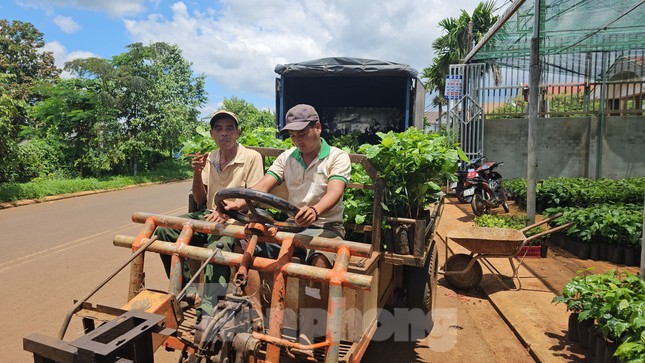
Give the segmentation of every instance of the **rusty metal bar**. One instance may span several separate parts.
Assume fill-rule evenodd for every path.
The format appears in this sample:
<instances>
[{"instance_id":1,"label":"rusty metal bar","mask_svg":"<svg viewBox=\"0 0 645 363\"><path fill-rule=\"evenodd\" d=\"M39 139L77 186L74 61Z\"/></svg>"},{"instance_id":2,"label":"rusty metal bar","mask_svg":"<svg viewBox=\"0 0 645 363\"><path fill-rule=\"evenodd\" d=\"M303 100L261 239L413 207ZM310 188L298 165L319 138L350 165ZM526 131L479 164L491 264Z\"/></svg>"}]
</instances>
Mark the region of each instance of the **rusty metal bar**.
<instances>
[{"instance_id":1,"label":"rusty metal bar","mask_svg":"<svg viewBox=\"0 0 645 363\"><path fill-rule=\"evenodd\" d=\"M285 239L281 247L276 263L281 266L280 272L274 274L273 286L271 303L270 316L269 336L281 338L283 333L284 311L286 299L286 276L282 271L293 257L294 246L291 239ZM266 361L274 363L278 363L280 359L280 346L271 344L267 346L266 355Z\"/></svg>"},{"instance_id":2,"label":"rusty metal bar","mask_svg":"<svg viewBox=\"0 0 645 363\"><path fill-rule=\"evenodd\" d=\"M130 275L128 293L128 300L133 299L144 285L144 254L140 254L132 263L130 269ZM138 250L143 240L151 237L156 227L154 218L147 218L145 221L145 225L142 231L140 232L132 246L132 252Z\"/></svg>"},{"instance_id":3,"label":"rusty metal bar","mask_svg":"<svg viewBox=\"0 0 645 363\"><path fill-rule=\"evenodd\" d=\"M274 276L270 315L270 322L268 335L254 333L254 337L267 343L266 362L279 363L281 354L281 347L305 348L326 346L326 363L337 363L340 350L340 342L344 307L343 287L370 289L373 276L351 273L347 271L351 254L370 256L372 251L372 245L362 244L349 241L309 236L285 232L278 232L276 228L254 223L245 226L220 224L176 217L143 213L136 213L131 217L134 222L146 221L154 225L182 229L179 237L176 242L157 241L149 246L150 251L173 256L171 273L170 292L176 295L181 285L181 262L184 258L239 267L235 280L236 285L244 284L249 267L259 271L272 272ZM327 329L325 342L307 346L290 342L282 338L284 319L285 300L287 285L287 276L308 280L320 281L329 285ZM195 231L206 233L236 237L250 240L243 254L223 251L217 255L208 248L189 246L190 239ZM295 246L336 252L336 262L332 269L311 266L291 262ZM252 256L258 241L276 242L282 246L277 260ZM137 241L134 237L118 235L114 237L114 246L130 247Z\"/></svg>"},{"instance_id":4,"label":"rusty metal bar","mask_svg":"<svg viewBox=\"0 0 645 363\"><path fill-rule=\"evenodd\" d=\"M177 241L173 243L175 252L172 254L169 284L169 293L178 296L183 288L183 263L185 256L179 252L188 247L194 232L190 225L186 224L181 229L180 235L178 236ZM209 253L211 253L209 249Z\"/></svg>"},{"instance_id":5,"label":"rusty metal bar","mask_svg":"<svg viewBox=\"0 0 645 363\"><path fill-rule=\"evenodd\" d=\"M334 363L338 362L338 358L340 351L340 346L342 323L342 317L345 306L343 297L342 280L342 276L347 273L350 255L349 251L346 247L342 247L337 251L336 260L332 269L329 275L329 285L328 312L326 333L327 335L326 339L329 343L326 353L325 363Z\"/></svg>"},{"instance_id":6,"label":"rusty metal bar","mask_svg":"<svg viewBox=\"0 0 645 363\"><path fill-rule=\"evenodd\" d=\"M278 232L275 237L275 241L278 243L285 238L293 239L296 246L321 251L333 252L334 253L342 246L347 246L352 256L371 257L372 246L369 244L330 238L318 237L313 237L301 234L295 234L287 232Z\"/></svg>"},{"instance_id":7,"label":"rusty metal bar","mask_svg":"<svg viewBox=\"0 0 645 363\"><path fill-rule=\"evenodd\" d=\"M234 285L238 288L240 293L242 292L241 290L247 283L247 276L249 267L251 266L255 249L256 249L258 237L257 235L252 235L252 237L250 238L242 257L242 261L234 278Z\"/></svg>"},{"instance_id":8,"label":"rusty metal bar","mask_svg":"<svg viewBox=\"0 0 645 363\"><path fill-rule=\"evenodd\" d=\"M326 281L329 269L290 262L281 267L277 260L261 257L255 257L252 264L253 269L267 272L276 273L281 271L288 276L302 278L307 280ZM149 251L168 255L176 253L182 257L203 261L208 260L208 257L212 251L207 248L192 246L184 246L179 252L173 243L164 241L157 241L148 248ZM350 288L371 290L372 276L349 272L342 277L342 286ZM211 263L215 263L232 266L239 266L242 260L242 255L238 253L223 251L210 260ZM114 246L130 248L135 238L131 236L116 235L113 242Z\"/></svg>"},{"instance_id":9,"label":"rusty metal bar","mask_svg":"<svg viewBox=\"0 0 645 363\"><path fill-rule=\"evenodd\" d=\"M89 293L77 302L67 314L64 321L63 325L60 330L58 335L58 339L62 340L68 327L71 320L72 315L91 297L101 288L122 270L152 245L155 241L157 237L153 235L144 245L139 248L121 265L117 268L104 280ZM131 244L134 245L134 242Z\"/></svg>"},{"instance_id":10,"label":"rusty metal bar","mask_svg":"<svg viewBox=\"0 0 645 363\"><path fill-rule=\"evenodd\" d=\"M249 237L245 232L245 227L241 225L222 224L172 216L154 214L139 212L135 212L132 216L132 221L138 223L143 223L149 218L154 218L156 225L170 228L181 229L184 225L188 225L196 232L220 235L243 239ZM370 257L372 250L372 246L368 244L329 238L319 237L314 237L286 232L278 232L271 236L259 236L257 241L262 242L282 243L280 242L287 238L292 239L297 247L319 250L323 251L336 252L340 246L347 245L352 255L364 257Z\"/></svg>"}]
</instances>

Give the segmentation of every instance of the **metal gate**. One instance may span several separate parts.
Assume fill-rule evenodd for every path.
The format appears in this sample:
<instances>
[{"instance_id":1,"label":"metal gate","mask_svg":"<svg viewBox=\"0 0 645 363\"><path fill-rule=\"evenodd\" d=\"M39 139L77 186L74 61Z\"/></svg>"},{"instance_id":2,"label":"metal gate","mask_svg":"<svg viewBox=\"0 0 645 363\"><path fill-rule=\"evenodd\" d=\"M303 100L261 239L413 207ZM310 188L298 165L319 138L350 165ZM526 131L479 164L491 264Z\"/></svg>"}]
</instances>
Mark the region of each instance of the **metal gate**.
<instances>
[{"instance_id":1,"label":"metal gate","mask_svg":"<svg viewBox=\"0 0 645 363\"><path fill-rule=\"evenodd\" d=\"M474 64L459 64L450 66L445 95L448 101L447 133L452 140L458 142L470 160L471 159L484 156L484 110L481 103L484 97L483 90L488 78L486 74L486 64L482 63Z\"/></svg>"}]
</instances>

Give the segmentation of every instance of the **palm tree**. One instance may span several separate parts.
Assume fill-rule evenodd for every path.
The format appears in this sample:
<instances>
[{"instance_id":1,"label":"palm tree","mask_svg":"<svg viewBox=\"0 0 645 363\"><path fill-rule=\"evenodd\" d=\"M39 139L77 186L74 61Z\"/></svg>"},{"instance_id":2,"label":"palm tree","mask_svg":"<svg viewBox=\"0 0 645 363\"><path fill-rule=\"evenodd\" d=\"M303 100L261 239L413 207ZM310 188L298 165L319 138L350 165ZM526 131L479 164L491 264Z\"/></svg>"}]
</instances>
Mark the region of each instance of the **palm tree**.
<instances>
[{"instance_id":1,"label":"palm tree","mask_svg":"<svg viewBox=\"0 0 645 363\"><path fill-rule=\"evenodd\" d=\"M433 41L432 45L435 55L432 65L423 69L421 79L425 81L429 92L437 91L440 97L444 98L445 77L448 73L451 64L460 64L476 42L480 41L499 18L493 15L495 1L490 0L479 3L471 15L463 9L459 18L446 18L439 22L443 35ZM501 82L499 67L491 62L487 70L492 71L496 85ZM442 113L442 108L439 104L439 118Z\"/></svg>"}]
</instances>

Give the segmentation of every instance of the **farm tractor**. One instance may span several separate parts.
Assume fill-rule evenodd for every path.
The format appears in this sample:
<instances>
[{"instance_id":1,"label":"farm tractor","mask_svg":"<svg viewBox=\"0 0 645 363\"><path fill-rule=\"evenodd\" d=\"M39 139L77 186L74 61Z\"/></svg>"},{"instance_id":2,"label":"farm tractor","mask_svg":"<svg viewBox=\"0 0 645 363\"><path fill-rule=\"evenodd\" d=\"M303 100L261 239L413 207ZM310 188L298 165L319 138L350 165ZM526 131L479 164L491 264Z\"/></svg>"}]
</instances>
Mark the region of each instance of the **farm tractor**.
<instances>
[{"instance_id":1,"label":"farm tractor","mask_svg":"<svg viewBox=\"0 0 645 363\"><path fill-rule=\"evenodd\" d=\"M115 235L113 245L131 249L131 256L98 286L70 309L56 338L34 333L23 338L24 349L33 353L35 362L153 362L159 348L177 352L181 362L295 362L299 361L340 362L359 362L377 331L379 316L385 309L402 305L422 311L427 320L422 324L430 328L437 281L437 248L433 239L443 207L442 200L428 207L422 220L384 216L382 205L385 191L384 182L364 155L350 154L351 163L360 164L372 180L365 184L350 183L347 187L373 190L372 220L360 225L346 224L346 240L304 236L292 223L278 221L260 207L282 211L293 216L296 207L275 195L244 189L226 189L217 193L217 202L238 197L258 206L245 215L235 215L236 223L222 224L158 214L135 212L131 221L144 225L137 236ZM418 124L423 110L423 86L409 68L394 63L340 58L331 59L275 67L280 74L278 102L285 109L296 103L309 103L318 109L329 132L342 128L342 132L369 131L356 129L356 125L369 124L379 109L368 102L384 103L385 97L373 93L399 92L388 99L378 120L394 120L380 130L401 130ZM217 303L213 314L196 324L195 308L187 302L186 287L194 281L182 281L182 265L185 259L197 266L192 279L198 278L208 263L231 266L231 276L227 295ZM307 307L304 299L307 281L318 281L329 288L325 315L321 318L326 333L308 343L298 339L303 328L300 317ZM120 271L129 266L130 271L127 303L119 308L91 304L87 300ZM168 291L146 289L144 266L159 260L156 254L172 255ZM194 232L227 236L247 242L242 253L190 246L190 239ZM296 247L336 253L333 268L312 267L293 254ZM262 309L253 306L252 299L243 292L251 270L258 271L262 279ZM177 242L157 240L153 233L158 226L182 229ZM73 316L81 319L85 334L71 342L63 339ZM278 259L254 256L255 248L264 242L280 245ZM305 82L320 82L309 90L339 85L338 92L326 92L327 99L305 89ZM285 150L255 147L265 159L277 156ZM363 113L367 121L360 123L347 118ZM303 350L313 352L313 356L300 354ZM370 130L379 130L374 123ZM277 125L283 121L277 115Z\"/></svg>"}]
</instances>

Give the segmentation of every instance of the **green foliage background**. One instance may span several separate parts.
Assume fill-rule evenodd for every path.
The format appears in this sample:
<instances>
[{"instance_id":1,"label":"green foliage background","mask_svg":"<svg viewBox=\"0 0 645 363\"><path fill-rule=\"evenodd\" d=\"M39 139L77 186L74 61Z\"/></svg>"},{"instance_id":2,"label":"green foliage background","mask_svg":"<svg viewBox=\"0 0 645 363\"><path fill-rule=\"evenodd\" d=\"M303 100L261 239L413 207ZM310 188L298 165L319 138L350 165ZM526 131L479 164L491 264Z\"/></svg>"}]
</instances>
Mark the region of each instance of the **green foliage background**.
<instances>
[{"instance_id":1,"label":"green foliage background","mask_svg":"<svg viewBox=\"0 0 645 363\"><path fill-rule=\"evenodd\" d=\"M65 80L58 77L62 70L55 67L53 54L44 50L43 34L30 23L0 20L0 183L25 183L34 179L92 177L99 178L117 175L137 175L155 168L172 157L181 145L179 137L192 135L198 122L199 110L206 100L204 92L204 75L194 76L191 64L185 60L178 46L160 42L147 45L134 43L127 46L127 51L110 59L92 58L76 59L65 64L65 68L73 77Z\"/></svg>"}]
</instances>

